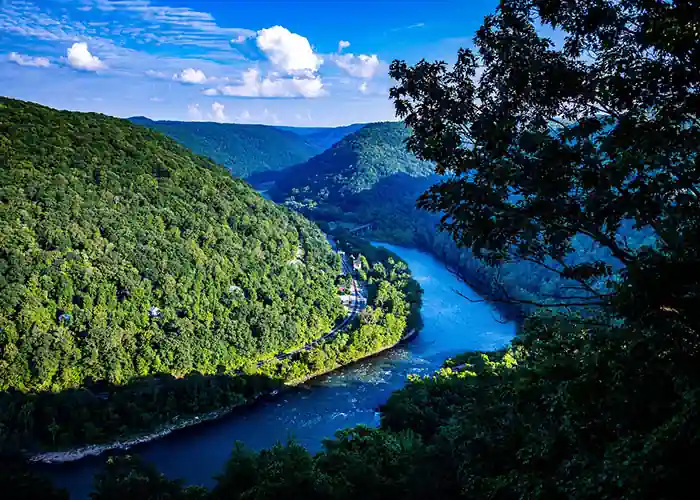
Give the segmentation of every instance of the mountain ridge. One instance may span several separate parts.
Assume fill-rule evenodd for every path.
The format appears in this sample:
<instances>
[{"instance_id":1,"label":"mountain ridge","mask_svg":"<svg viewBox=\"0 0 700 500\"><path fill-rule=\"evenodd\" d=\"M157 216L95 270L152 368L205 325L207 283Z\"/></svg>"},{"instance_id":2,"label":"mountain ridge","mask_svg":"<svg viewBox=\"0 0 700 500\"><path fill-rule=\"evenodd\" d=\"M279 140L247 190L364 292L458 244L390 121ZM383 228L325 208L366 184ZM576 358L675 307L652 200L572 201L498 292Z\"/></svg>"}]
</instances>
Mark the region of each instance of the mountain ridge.
<instances>
[{"instance_id":1,"label":"mountain ridge","mask_svg":"<svg viewBox=\"0 0 700 500\"><path fill-rule=\"evenodd\" d=\"M210 158L216 162L223 165L235 176L244 178L258 172L279 170L305 161L319 153L321 149L298 134L272 126L208 122L194 122L161 120L156 121L143 117L132 117L128 119L133 123L153 129L168 135L196 153Z\"/></svg>"},{"instance_id":2,"label":"mountain ridge","mask_svg":"<svg viewBox=\"0 0 700 500\"><path fill-rule=\"evenodd\" d=\"M330 148L305 162L279 171L266 176L252 176L251 182L274 180L275 185L270 194L277 201L290 201L303 204L305 200L318 204L334 202L372 188L378 182L395 174L405 174L411 177L427 177L433 174L433 164L419 160L405 149L404 141L410 133L401 122L379 122L368 124L342 139Z\"/></svg>"}]
</instances>

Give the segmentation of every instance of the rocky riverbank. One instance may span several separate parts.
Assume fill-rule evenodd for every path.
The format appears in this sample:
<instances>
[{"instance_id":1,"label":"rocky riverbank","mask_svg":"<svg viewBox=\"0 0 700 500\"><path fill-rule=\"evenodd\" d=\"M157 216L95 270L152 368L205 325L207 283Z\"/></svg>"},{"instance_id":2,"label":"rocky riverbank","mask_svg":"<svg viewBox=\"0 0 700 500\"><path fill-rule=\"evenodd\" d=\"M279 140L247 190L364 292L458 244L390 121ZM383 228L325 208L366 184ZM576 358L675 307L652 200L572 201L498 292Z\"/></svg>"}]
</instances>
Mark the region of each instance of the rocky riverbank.
<instances>
[{"instance_id":1,"label":"rocky riverbank","mask_svg":"<svg viewBox=\"0 0 700 500\"><path fill-rule=\"evenodd\" d=\"M43 452L32 455L29 459L30 462L41 463L59 463L76 461L91 456L97 456L103 453L114 450L125 450L137 445L162 438L175 431L205 422L215 420L224 416L236 409L253 403L266 396L276 396L287 388L291 388L307 382L312 379L332 372L356 362L375 356L402 343L414 339L418 332L415 328L404 335L400 341L394 344L383 347L346 365L339 365L333 368L312 374L306 377L287 382L283 388L257 395L246 402L199 415L178 418L159 430L146 434L131 437L103 444L90 445L63 451L55 451Z\"/></svg>"}]
</instances>

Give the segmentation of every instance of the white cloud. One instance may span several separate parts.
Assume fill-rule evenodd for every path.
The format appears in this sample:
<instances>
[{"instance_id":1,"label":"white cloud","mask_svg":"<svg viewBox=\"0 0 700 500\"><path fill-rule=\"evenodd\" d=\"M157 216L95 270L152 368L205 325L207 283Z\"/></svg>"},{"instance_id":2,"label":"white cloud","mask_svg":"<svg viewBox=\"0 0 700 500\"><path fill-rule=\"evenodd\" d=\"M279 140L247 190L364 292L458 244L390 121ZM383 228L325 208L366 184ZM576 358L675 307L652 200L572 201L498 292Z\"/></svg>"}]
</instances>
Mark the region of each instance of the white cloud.
<instances>
[{"instance_id":1,"label":"white cloud","mask_svg":"<svg viewBox=\"0 0 700 500\"><path fill-rule=\"evenodd\" d=\"M81 42L75 42L67 51L67 59L69 64L76 69L91 71L95 71L106 68L106 65L96 56L92 55L89 51L87 43Z\"/></svg>"},{"instance_id":2,"label":"white cloud","mask_svg":"<svg viewBox=\"0 0 700 500\"><path fill-rule=\"evenodd\" d=\"M359 87L359 91L364 94L367 94L369 90L368 89L368 85L366 81L364 83L363 81Z\"/></svg>"},{"instance_id":3,"label":"white cloud","mask_svg":"<svg viewBox=\"0 0 700 500\"><path fill-rule=\"evenodd\" d=\"M243 74L241 85L229 85L223 86L218 89L218 93L228 96L249 97L301 97L312 98L319 97L325 94L321 78L316 75L304 77L278 78L263 77L257 69L251 68ZM207 89L207 95L214 95L216 94L210 93L213 89Z\"/></svg>"},{"instance_id":4,"label":"white cloud","mask_svg":"<svg viewBox=\"0 0 700 500\"><path fill-rule=\"evenodd\" d=\"M391 29L388 31L393 32L405 30L409 30L417 28L421 28L425 26L425 23L421 22L409 25Z\"/></svg>"},{"instance_id":5,"label":"white cloud","mask_svg":"<svg viewBox=\"0 0 700 500\"><path fill-rule=\"evenodd\" d=\"M196 121L201 121L203 117L203 116L198 104L189 104L188 107L188 116L191 120Z\"/></svg>"},{"instance_id":6,"label":"white cloud","mask_svg":"<svg viewBox=\"0 0 700 500\"><path fill-rule=\"evenodd\" d=\"M178 73L174 74L172 78L174 80L180 81L184 83L197 84L202 84L207 82L207 78L203 71L197 69L191 68L187 68Z\"/></svg>"},{"instance_id":7,"label":"white cloud","mask_svg":"<svg viewBox=\"0 0 700 500\"><path fill-rule=\"evenodd\" d=\"M225 114L225 106L218 102L214 102L211 106L211 117L214 121L219 122L224 122L229 121Z\"/></svg>"},{"instance_id":8,"label":"white cloud","mask_svg":"<svg viewBox=\"0 0 700 500\"><path fill-rule=\"evenodd\" d=\"M85 3L92 4L94 8L104 12L118 11L127 12L154 26L160 28L161 35L158 40L162 43L169 43L179 45L194 45L205 47L226 49L232 37L249 37L255 35L254 31L238 28L228 28L219 26L214 18L210 13L197 11L186 7L173 7L160 4L156 5L149 0L84 0Z\"/></svg>"},{"instance_id":9,"label":"white cloud","mask_svg":"<svg viewBox=\"0 0 700 500\"><path fill-rule=\"evenodd\" d=\"M57 0L45 6L35 0L0 0L0 33L55 42L88 42L94 51L100 39L103 44L113 43L115 50L126 52L130 42L142 45L146 44L173 45L179 48L191 46L193 52L207 53L212 48L220 53L220 59L238 57L230 52L230 40L240 36L255 37L256 31L219 25L211 14L181 7L169 7L159 0L157 6L147 0ZM89 21L78 21L69 7L74 7L87 12L90 8ZM55 3L66 5L55 9L49 5ZM108 64L114 69L111 56ZM118 14L108 14L115 10ZM80 17L86 16L78 11ZM106 54L101 49L99 54Z\"/></svg>"},{"instance_id":10,"label":"white cloud","mask_svg":"<svg viewBox=\"0 0 700 500\"><path fill-rule=\"evenodd\" d=\"M268 58L273 65L289 74L315 73L323 62L321 57L315 54L307 38L291 32L282 26L276 26L260 30L257 37L257 46Z\"/></svg>"},{"instance_id":11,"label":"white cloud","mask_svg":"<svg viewBox=\"0 0 700 500\"><path fill-rule=\"evenodd\" d=\"M281 122L276 114L271 112L266 108L265 108L263 112L262 119L263 122L271 122L274 124L280 124Z\"/></svg>"},{"instance_id":12,"label":"white cloud","mask_svg":"<svg viewBox=\"0 0 700 500\"><path fill-rule=\"evenodd\" d=\"M188 104L188 116L191 121L198 121L209 120L221 123L227 123L232 122L226 113L225 106L221 103L215 102L211 104L210 111L205 113L200 107L199 104L194 103Z\"/></svg>"},{"instance_id":13,"label":"white cloud","mask_svg":"<svg viewBox=\"0 0 700 500\"><path fill-rule=\"evenodd\" d=\"M48 58L42 57L34 57L20 54L16 52L10 52L8 55L8 60L22 66L43 67L49 67L50 65Z\"/></svg>"},{"instance_id":14,"label":"white cloud","mask_svg":"<svg viewBox=\"0 0 700 500\"><path fill-rule=\"evenodd\" d=\"M314 98L325 94L324 84L317 72L324 60L315 53L308 40L303 36L293 33L280 25L258 31L256 43L260 51L265 54L272 66L271 71L264 75L258 68L250 68L242 74L240 83L206 89L203 93L210 96L219 95L243 97L264 98L278 97L287 98L299 97ZM242 41L240 37L232 42Z\"/></svg>"},{"instance_id":15,"label":"white cloud","mask_svg":"<svg viewBox=\"0 0 700 500\"><path fill-rule=\"evenodd\" d=\"M349 41L341 40L338 45L338 53L342 52L342 50L350 46L350 42Z\"/></svg>"},{"instance_id":16,"label":"white cloud","mask_svg":"<svg viewBox=\"0 0 700 500\"><path fill-rule=\"evenodd\" d=\"M232 44L241 44L245 42L246 40L250 38L250 35L241 34L235 38L230 40L231 45Z\"/></svg>"},{"instance_id":17,"label":"white cloud","mask_svg":"<svg viewBox=\"0 0 700 500\"><path fill-rule=\"evenodd\" d=\"M154 96L155 97L150 97L149 101L154 102L164 102L164 99L160 97Z\"/></svg>"},{"instance_id":18,"label":"white cloud","mask_svg":"<svg viewBox=\"0 0 700 500\"><path fill-rule=\"evenodd\" d=\"M356 55L349 53L348 54L338 55L332 55L331 58L336 65L347 72L350 75L354 77L368 79L373 77L380 65L380 61L376 55Z\"/></svg>"},{"instance_id":19,"label":"white cloud","mask_svg":"<svg viewBox=\"0 0 700 500\"><path fill-rule=\"evenodd\" d=\"M146 70L145 74L150 77L164 79L169 77L166 73L160 71L150 70Z\"/></svg>"}]
</instances>

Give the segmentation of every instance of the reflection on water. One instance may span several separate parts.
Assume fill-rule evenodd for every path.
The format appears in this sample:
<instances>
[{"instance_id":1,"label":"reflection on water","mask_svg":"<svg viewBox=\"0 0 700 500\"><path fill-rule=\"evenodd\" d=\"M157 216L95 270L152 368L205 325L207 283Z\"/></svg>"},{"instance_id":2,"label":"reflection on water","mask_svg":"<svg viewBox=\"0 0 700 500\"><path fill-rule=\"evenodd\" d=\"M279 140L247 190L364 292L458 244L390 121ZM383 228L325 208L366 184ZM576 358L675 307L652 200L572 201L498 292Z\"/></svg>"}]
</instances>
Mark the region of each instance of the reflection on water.
<instances>
[{"instance_id":1,"label":"reflection on water","mask_svg":"<svg viewBox=\"0 0 700 500\"><path fill-rule=\"evenodd\" d=\"M234 413L220 420L185 429L157 441L137 446L131 450L151 461L169 477L182 477L190 484L212 485L211 477L221 469L235 441L241 441L252 448L259 449L293 438L314 452L320 449L324 438L330 437L339 429L360 424L373 426L379 424L378 406L385 402L393 391L402 387L408 374L429 374L436 370L446 358L468 350L486 350L500 348L514 336L514 324L500 324L497 312L485 303L472 303L459 296L454 290L468 296L475 296L474 292L460 282L437 261L427 254L417 250L382 244L400 256L408 263L415 278L424 289L422 314L425 327L413 341L381 355L311 381L306 386L298 388L268 402L262 402ZM104 462L105 457L92 457L73 463L40 467L52 476L56 484L70 489L74 498L86 498L91 488L92 476Z\"/></svg>"}]
</instances>

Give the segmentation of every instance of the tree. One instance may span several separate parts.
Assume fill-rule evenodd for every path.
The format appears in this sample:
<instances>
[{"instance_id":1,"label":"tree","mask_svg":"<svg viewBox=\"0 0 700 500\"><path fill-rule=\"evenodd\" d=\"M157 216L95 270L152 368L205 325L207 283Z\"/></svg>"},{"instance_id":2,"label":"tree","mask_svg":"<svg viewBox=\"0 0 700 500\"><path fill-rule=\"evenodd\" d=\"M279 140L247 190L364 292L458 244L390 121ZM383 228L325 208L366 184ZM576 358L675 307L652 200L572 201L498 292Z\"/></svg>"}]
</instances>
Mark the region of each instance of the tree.
<instances>
[{"instance_id":1,"label":"tree","mask_svg":"<svg viewBox=\"0 0 700 500\"><path fill-rule=\"evenodd\" d=\"M208 498L208 493L206 489L199 487L183 487L182 480L169 480L151 464L143 462L137 457L127 455L122 457L113 457L109 459L104 469L96 475L94 491L90 496L92 500L114 500L128 498L137 498L147 500L195 500Z\"/></svg>"},{"instance_id":2,"label":"tree","mask_svg":"<svg viewBox=\"0 0 700 500\"><path fill-rule=\"evenodd\" d=\"M696 298L700 261L695 244L700 240L700 123L697 112L700 107L700 36L700 6L697 1L593 0L562 2L551 0L502 0L496 14L488 16L475 38L475 50L460 49L455 66L422 60L414 66L395 60L389 72L397 82L391 93L397 113L413 131L406 146L421 159L435 162L437 172L451 177L430 189L419 199L418 206L442 214L442 225L460 245L470 247L482 258L495 263L512 257L534 261L578 282L580 294L569 297L566 303L614 305L623 294L615 287L613 266L602 257L574 265L568 261L574 236L586 235L619 261L627 278L644 282L661 278L657 291L633 298L624 296L628 308L617 306L617 310L649 320L648 313L698 325L689 297ZM655 248L632 248L620 235L620 228L626 223L653 231L659 244ZM563 32L566 38L561 48L537 33L536 22Z\"/></svg>"},{"instance_id":3,"label":"tree","mask_svg":"<svg viewBox=\"0 0 700 500\"><path fill-rule=\"evenodd\" d=\"M0 455L0 489L3 493L3 499L10 500L22 500L32 498L39 498L49 500L67 500L69 497L68 492L62 489L54 488L46 478L36 475L29 467L22 456L4 455Z\"/></svg>"}]
</instances>

